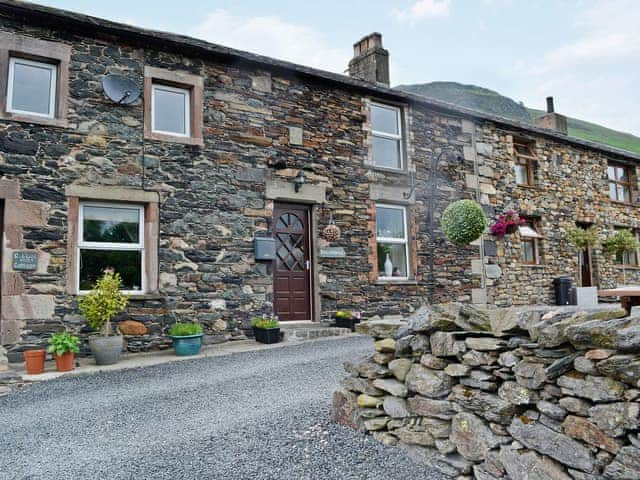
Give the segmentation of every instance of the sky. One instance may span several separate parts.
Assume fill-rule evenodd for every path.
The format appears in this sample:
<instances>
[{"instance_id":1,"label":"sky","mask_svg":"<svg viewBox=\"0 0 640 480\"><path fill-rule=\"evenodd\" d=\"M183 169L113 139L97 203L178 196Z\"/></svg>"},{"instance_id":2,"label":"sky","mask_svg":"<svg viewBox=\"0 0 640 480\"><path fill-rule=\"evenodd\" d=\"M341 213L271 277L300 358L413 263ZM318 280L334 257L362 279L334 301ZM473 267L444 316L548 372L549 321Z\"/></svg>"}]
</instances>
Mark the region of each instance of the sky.
<instances>
[{"instance_id":1,"label":"sky","mask_svg":"<svg viewBox=\"0 0 640 480\"><path fill-rule=\"evenodd\" d=\"M640 0L325 0L308 2L277 0L182 0L178 2L139 0L38 0L39 3L145 27L188 35L224 45L343 74L352 55L353 42L374 31L382 33L384 46L391 54L391 85L440 81L453 81L492 89L534 108L544 109L546 96L554 95L556 112L635 134L640 136Z\"/></svg>"}]
</instances>

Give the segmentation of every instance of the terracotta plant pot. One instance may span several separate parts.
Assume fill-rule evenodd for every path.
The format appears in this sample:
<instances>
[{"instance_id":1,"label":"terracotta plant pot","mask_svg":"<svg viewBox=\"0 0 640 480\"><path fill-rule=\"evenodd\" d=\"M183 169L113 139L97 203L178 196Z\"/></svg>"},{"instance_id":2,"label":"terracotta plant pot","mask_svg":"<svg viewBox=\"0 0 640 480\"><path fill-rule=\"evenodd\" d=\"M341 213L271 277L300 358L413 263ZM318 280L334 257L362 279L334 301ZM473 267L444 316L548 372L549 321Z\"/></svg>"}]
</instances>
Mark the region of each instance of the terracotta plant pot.
<instances>
[{"instance_id":1,"label":"terracotta plant pot","mask_svg":"<svg viewBox=\"0 0 640 480\"><path fill-rule=\"evenodd\" d=\"M26 373L31 375L44 373L44 371L46 352L44 349L34 350L24 351L23 354L25 362Z\"/></svg>"},{"instance_id":2,"label":"terracotta plant pot","mask_svg":"<svg viewBox=\"0 0 640 480\"><path fill-rule=\"evenodd\" d=\"M73 370L74 366L74 352L67 352L61 355L54 354L54 358L56 363L56 369L60 372L64 372Z\"/></svg>"}]
</instances>

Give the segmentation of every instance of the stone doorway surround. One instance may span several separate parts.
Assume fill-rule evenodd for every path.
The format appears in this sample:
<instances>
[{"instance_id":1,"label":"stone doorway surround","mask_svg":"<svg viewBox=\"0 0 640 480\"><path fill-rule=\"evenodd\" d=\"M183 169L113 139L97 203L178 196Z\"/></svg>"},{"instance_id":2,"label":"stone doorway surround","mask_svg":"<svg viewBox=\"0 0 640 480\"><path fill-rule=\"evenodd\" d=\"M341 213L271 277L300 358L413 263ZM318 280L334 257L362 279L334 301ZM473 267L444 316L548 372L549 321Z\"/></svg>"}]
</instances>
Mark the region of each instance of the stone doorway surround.
<instances>
[{"instance_id":1,"label":"stone doorway surround","mask_svg":"<svg viewBox=\"0 0 640 480\"><path fill-rule=\"evenodd\" d=\"M2 345L9 345L19 342L22 330L28 320L47 320L53 316L55 304L54 295L48 294L28 294L25 288L24 273L19 271L14 271L12 263L13 252L17 250L26 250L23 238L23 227L43 227L47 226L50 206L46 202L27 200L22 200L19 181L3 179L0 182L0 199L4 200L5 205L4 214L4 233L3 237L1 289L0 306L0 337ZM46 275L49 264L49 253L36 249L38 259L36 273Z\"/></svg>"},{"instance_id":2,"label":"stone doorway surround","mask_svg":"<svg viewBox=\"0 0 640 480\"><path fill-rule=\"evenodd\" d=\"M322 184L307 184L303 185L299 192L295 193L293 182L284 179L276 178L266 180L265 197L268 209L273 210L274 202L279 202L305 204L310 204L310 222L309 233L312 240L311 261L311 320L315 322L320 322L320 302L318 266L318 254L319 242L314 240L318 239L318 208L326 201L326 186ZM294 177L297 171L292 169L291 177Z\"/></svg>"}]
</instances>

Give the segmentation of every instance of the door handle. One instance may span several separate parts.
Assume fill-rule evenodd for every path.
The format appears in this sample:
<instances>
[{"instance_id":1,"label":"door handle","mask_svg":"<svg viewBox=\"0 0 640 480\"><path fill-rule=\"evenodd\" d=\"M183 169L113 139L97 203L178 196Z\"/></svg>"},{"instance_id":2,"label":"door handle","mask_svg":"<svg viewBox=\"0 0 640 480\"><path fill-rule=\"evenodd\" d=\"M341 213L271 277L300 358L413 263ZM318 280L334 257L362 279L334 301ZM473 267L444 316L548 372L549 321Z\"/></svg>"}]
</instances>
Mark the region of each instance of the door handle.
<instances>
[{"instance_id":1,"label":"door handle","mask_svg":"<svg viewBox=\"0 0 640 480\"><path fill-rule=\"evenodd\" d=\"M305 264L306 266L306 270L310 270L310 260L306 260Z\"/></svg>"}]
</instances>

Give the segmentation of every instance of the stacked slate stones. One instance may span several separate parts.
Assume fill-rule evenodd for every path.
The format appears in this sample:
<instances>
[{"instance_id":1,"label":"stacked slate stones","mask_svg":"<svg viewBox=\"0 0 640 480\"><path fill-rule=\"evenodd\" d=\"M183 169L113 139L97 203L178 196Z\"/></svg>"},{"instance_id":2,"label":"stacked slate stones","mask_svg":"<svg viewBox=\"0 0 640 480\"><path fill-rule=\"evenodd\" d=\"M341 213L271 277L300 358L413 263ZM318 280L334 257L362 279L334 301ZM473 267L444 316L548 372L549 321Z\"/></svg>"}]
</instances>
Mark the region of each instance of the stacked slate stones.
<instances>
[{"instance_id":1,"label":"stacked slate stones","mask_svg":"<svg viewBox=\"0 0 640 480\"><path fill-rule=\"evenodd\" d=\"M411 456L459 479L549 480L640 479L640 389L640 312L627 316L625 311L617 306L579 307L528 307L520 309L491 309L459 304L448 304L422 308L408 319L375 320L361 324L358 330L375 338L375 353L363 359L344 363L349 376L342 380L340 389L334 393L334 419L340 423L370 432L381 442L406 448Z\"/></svg>"}]
</instances>

